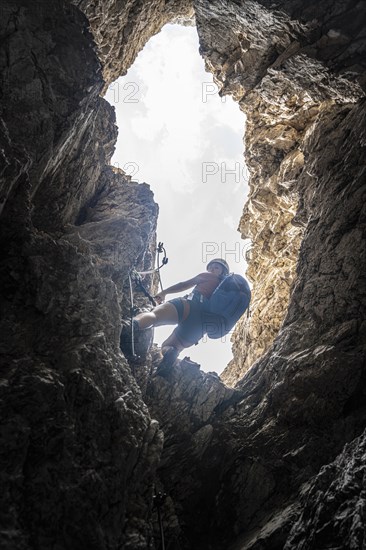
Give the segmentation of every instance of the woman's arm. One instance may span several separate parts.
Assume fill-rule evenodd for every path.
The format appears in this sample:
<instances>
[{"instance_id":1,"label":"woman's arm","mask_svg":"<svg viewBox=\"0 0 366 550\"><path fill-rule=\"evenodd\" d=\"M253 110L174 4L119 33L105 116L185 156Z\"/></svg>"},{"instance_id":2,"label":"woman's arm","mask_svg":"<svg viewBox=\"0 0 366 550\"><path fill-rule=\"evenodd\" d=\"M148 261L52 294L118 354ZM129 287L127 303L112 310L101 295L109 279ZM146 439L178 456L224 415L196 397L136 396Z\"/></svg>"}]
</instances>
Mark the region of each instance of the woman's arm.
<instances>
[{"instance_id":1,"label":"woman's arm","mask_svg":"<svg viewBox=\"0 0 366 550\"><path fill-rule=\"evenodd\" d=\"M197 285L200 281L199 275L189 280L178 283L169 287L163 291L162 291L155 296L155 300L156 298L159 304L160 303L164 302L166 295L169 294L181 292L189 289Z\"/></svg>"}]
</instances>

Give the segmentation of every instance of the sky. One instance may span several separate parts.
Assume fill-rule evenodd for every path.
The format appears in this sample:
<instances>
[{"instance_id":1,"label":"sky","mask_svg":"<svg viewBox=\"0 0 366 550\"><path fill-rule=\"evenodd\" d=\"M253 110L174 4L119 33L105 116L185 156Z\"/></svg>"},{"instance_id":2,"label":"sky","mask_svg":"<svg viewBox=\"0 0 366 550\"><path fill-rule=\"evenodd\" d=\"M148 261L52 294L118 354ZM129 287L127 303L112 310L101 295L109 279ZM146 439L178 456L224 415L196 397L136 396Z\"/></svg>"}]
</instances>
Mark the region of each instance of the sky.
<instances>
[{"instance_id":1,"label":"sky","mask_svg":"<svg viewBox=\"0 0 366 550\"><path fill-rule=\"evenodd\" d=\"M248 191L246 166L243 159L245 119L237 104L229 97L220 98L211 74L205 71L203 61L198 52L199 45L196 28L176 25L166 25L161 32L150 39L127 74L111 84L105 97L115 108L119 135L112 164L121 168L135 181L149 183L159 207L159 215L157 240L164 243L169 261L160 272L164 288L205 271L207 262L216 257L225 257L232 271L245 275L246 265L244 254L250 243L242 241L237 228ZM229 334L224 340L207 340L182 352L180 357L188 356L201 365L202 370L221 373L232 357ZM159 344L171 333L173 327L160 327L155 330L155 342ZM168 295L167 300L180 295Z\"/></svg>"}]
</instances>

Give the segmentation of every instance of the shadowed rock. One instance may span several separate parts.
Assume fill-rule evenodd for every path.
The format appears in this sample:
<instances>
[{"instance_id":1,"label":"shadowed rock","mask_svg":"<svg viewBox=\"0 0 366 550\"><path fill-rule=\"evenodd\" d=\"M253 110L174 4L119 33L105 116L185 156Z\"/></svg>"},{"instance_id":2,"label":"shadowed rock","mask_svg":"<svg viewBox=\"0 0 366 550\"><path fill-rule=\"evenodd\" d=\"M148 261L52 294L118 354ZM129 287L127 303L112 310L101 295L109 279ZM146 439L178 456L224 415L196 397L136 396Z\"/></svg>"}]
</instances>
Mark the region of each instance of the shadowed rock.
<instances>
[{"instance_id":1,"label":"shadowed rock","mask_svg":"<svg viewBox=\"0 0 366 550\"><path fill-rule=\"evenodd\" d=\"M249 272L254 283L252 319L239 324L234 336L234 360L223 377L236 388L229 388L213 373L206 374L187 358L176 361L168 378L155 376L161 353L155 346L139 364L128 363L120 348L121 321L130 318L129 273L132 266L144 270L153 265L158 209L148 185L135 183L120 170L110 167L117 134L113 109L100 95L114 77L125 72L149 37L168 20L193 21L193 6L187 2L78 2L78 6L59 0L50 3L9 0L1 5L0 219L1 381L1 547L7 550L159 549L159 531L152 497L156 489L168 494L161 511L169 548L211 550L363 548L364 536L365 320L365 127L365 5L361 2L307 2L195 1L193 5L202 55L223 94L232 94L247 115L246 156L251 174L249 199L240 222L241 235L253 239ZM156 284L152 276L146 284L153 293ZM142 298L136 298L137 307L147 306Z\"/></svg>"}]
</instances>

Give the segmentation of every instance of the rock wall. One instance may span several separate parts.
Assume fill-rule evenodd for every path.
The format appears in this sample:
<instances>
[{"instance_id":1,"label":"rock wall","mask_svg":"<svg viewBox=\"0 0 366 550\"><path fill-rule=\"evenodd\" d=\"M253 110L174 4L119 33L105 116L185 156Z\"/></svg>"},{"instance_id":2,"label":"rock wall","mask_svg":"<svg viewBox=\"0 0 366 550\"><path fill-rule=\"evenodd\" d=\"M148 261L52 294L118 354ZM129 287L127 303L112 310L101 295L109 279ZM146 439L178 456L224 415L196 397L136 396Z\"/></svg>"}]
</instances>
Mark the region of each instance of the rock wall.
<instances>
[{"instance_id":1,"label":"rock wall","mask_svg":"<svg viewBox=\"0 0 366 550\"><path fill-rule=\"evenodd\" d=\"M320 23L325 15L316 4L299 14L295 3L283 3L274 10L264 2L213 2L208 10L206 3L197 0L195 4L197 27L200 38L200 50L223 95L232 94L246 115L245 158L250 174L250 191L239 226L242 237L251 239L252 243L247 274L253 285L250 320L244 317L238 324L232 338L234 358L222 374L224 382L233 386L272 343L284 319L295 278L299 247L307 220L299 200L303 186L309 184L303 179L308 169L304 161L303 144L305 136L312 131L320 114L332 104L355 103L363 94L365 61L362 55L363 42L360 22L364 19L363 8L356 3L341 7L329 3L329 16L321 28Z\"/></svg>"},{"instance_id":2,"label":"rock wall","mask_svg":"<svg viewBox=\"0 0 366 550\"><path fill-rule=\"evenodd\" d=\"M121 173L113 172L109 164L117 134L113 109L99 95L104 84L86 18L78 9L59 0L46 5L18 1L1 6L0 28L1 42L1 191L1 402L1 547L9 549L90 548L146 548L152 536L151 517L154 474L162 447L162 433L150 416L129 366L119 350L121 315L128 308L124 289L130 266L150 267L158 209L147 184L137 185Z\"/></svg>"},{"instance_id":3,"label":"rock wall","mask_svg":"<svg viewBox=\"0 0 366 550\"><path fill-rule=\"evenodd\" d=\"M195 1L194 6L202 53L224 93L232 93L248 116L247 154L251 175L251 191L240 226L242 234L254 240L250 272L255 289L249 346L242 345L246 329L239 326L235 336L236 359L224 377L233 384L250 362L266 351L234 389L226 387L215 374L204 374L186 358L176 364L168 381L153 374L161 354L155 347L142 365L129 365L119 348L121 318L129 316L128 273L131 266L150 268L154 255L157 208L148 185L132 183L122 172L109 166L116 137L113 109L99 96L108 82L127 69L147 39L170 17L191 15L189 4L144 2L81 2L77 6L58 0L50 4L13 0L1 6L0 216L1 236L1 467L1 545L6 549L159 549L159 525L153 498L154 488L168 494L161 508L167 544L170 548L212 550L362 548L365 542L363 500L365 405L365 109L365 9L363 3L326 3L226 1Z\"/></svg>"},{"instance_id":4,"label":"rock wall","mask_svg":"<svg viewBox=\"0 0 366 550\"><path fill-rule=\"evenodd\" d=\"M364 524L365 520L364 503L365 496L364 492L365 462L365 433L352 443L346 445L343 451L334 462L322 468L316 478L304 486L301 496L301 512L294 523L284 549L301 548L325 548L333 545L336 540L339 548L362 548L365 544Z\"/></svg>"},{"instance_id":5,"label":"rock wall","mask_svg":"<svg viewBox=\"0 0 366 550\"><path fill-rule=\"evenodd\" d=\"M125 74L150 37L159 32L166 23L192 24L194 20L194 14L192 0L175 0L166 2L162 0L130 0L123 2L119 0L74 0L75 4L87 15L94 38L97 46L99 58L103 66L103 73L106 83L110 84L120 76Z\"/></svg>"},{"instance_id":6,"label":"rock wall","mask_svg":"<svg viewBox=\"0 0 366 550\"><path fill-rule=\"evenodd\" d=\"M224 440L221 425L216 432L216 450L223 458L227 446L232 447L217 487L215 522L219 522L216 533L222 535L230 521L227 538L233 540L232 531L245 533L235 547L245 549L261 547L268 548L299 548L286 539L297 514L296 488L316 475L320 466L335 458L346 441L350 441L364 431L365 423L363 399L365 374L364 349L364 265L365 257L359 223L364 216L364 207L359 200L365 191L363 145L365 106L364 102L357 106L340 106L323 115L317 126L317 131L308 139L304 151L317 183L313 189L307 188L311 204L306 202L307 212L311 214L311 220L306 229L300 252L298 275L286 319L273 345L263 358L257 362L237 386L245 394L235 413L225 420L230 423L229 443ZM319 155L318 145L325 153L325 143L320 144L321 136L328 136L326 154ZM359 159L352 168L347 162L354 154ZM339 153L341 149L345 171L340 170ZM352 264L352 275L341 267ZM319 548L311 540L304 548ZM228 517L228 508L235 511L235 519ZM330 490L336 500L337 482ZM334 200L341 188L343 201ZM360 259L356 266L351 257ZM326 212L327 224L321 215ZM356 538L352 544L359 548Z\"/></svg>"},{"instance_id":7,"label":"rock wall","mask_svg":"<svg viewBox=\"0 0 366 550\"><path fill-rule=\"evenodd\" d=\"M254 288L254 334L260 337L242 357L243 339L238 329L235 338L239 369L267 349L266 353L236 386L244 394L236 409L215 422L210 445L198 467L203 490L195 510L201 513L189 521L192 544L207 548L319 548L316 537L310 536L311 522L303 523L306 515L296 493L301 484L312 478L311 485L316 486L318 468L341 452L345 441L350 441L365 429L364 408L361 404L364 394L364 330L365 284L364 221L365 166L364 147L365 107L364 90L365 41L360 36L360 21L366 21L365 9L358 4L348 5L345 12L335 3L325 25L319 25L323 14L312 6L294 20L297 6L283 4L280 11L269 11L264 3L214 2L208 10L206 3L196 0L195 7L202 54L225 93L233 93L248 116L247 155L251 172L251 193L240 225L244 235L254 237L253 256L249 272L257 279ZM353 522L345 510L342 542L361 549L364 532L345 527ZM277 278L292 286L288 311L284 306L290 291L279 296L266 292ZM271 347L272 329L256 329L261 323L270 327L279 310L284 321ZM340 479L329 488L328 499L343 500L336 491L343 486ZM229 368L224 375L224 380L235 381L241 373ZM327 544L342 548L328 530ZM328 524L322 518L314 529L320 533ZM352 449L357 457L361 454L360 442L356 441ZM297 546L295 530L302 531L302 546ZM322 504L318 500L313 506L313 515L320 513ZM300 237L302 238L295 276L294 269ZM357 499L362 500L361 486L356 486ZM211 508L204 498L209 491Z\"/></svg>"}]
</instances>

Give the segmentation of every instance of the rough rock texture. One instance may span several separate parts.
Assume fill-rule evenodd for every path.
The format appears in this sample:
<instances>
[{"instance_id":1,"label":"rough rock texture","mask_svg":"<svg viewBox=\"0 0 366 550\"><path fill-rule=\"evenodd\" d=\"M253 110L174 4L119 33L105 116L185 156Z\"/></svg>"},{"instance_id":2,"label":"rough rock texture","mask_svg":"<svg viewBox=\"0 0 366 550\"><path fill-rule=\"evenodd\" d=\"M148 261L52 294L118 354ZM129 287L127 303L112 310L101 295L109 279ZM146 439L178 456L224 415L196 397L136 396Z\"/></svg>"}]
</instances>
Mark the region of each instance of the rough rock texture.
<instances>
[{"instance_id":1,"label":"rough rock texture","mask_svg":"<svg viewBox=\"0 0 366 550\"><path fill-rule=\"evenodd\" d=\"M131 371L119 349L121 312L126 306L123 290L130 265L150 266L157 214L157 207L148 186L135 184L106 165L110 160L116 135L113 110L99 95L103 85L100 67L85 18L77 9L61 2L53 2L46 10L35 9L26 2L17 2L3 7L0 20L2 52L0 59L2 75L1 108L2 143L1 154L1 357L1 547L19 549L80 548L146 548L152 533L150 521L154 475L162 445L162 436L156 421L152 421Z\"/></svg>"},{"instance_id":2,"label":"rough rock texture","mask_svg":"<svg viewBox=\"0 0 366 550\"><path fill-rule=\"evenodd\" d=\"M98 50L98 54L103 66L103 73L106 83L110 84L120 76L125 74L150 37L159 32L166 23L192 24L194 19L192 0L175 0L171 1L157 0L130 0L126 1L116 0L73 0L76 5L87 15Z\"/></svg>"},{"instance_id":3,"label":"rough rock texture","mask_svg":"<svg viewBox=\"0 0 366 550\"><path fill-rule=\"evenodd\" d=\"M121 317L127 318L129 307L127 274L131 265L150 268L154 255L157 208L147 184L136 184L109 164L116 136L113 111L100 95L106 84L86 18L76 6L59 0L48 4L14 0L2 4L0 23L1 109L0 113L1 337L1 546L6 550L159 549L157 511L153 506L153 488L168 493L162 509L167 546L179 550L283 550L364 547L364 432L366 423L365 392L365 282L366 105L363 88L365 81L365 5L359 2L309 2L196 1L194 5L203 56L225 93L232 93L248 115L247 153L251 174L251 192L241 223L242 234L254 238L250 274L255 283L252 322L255 338L244 358L241 327L236 334L236 368L245 369L248 362L267 350L232 390L215 375L203 373L187 359L177 362L168 380L153 375L161 354L155 348L142 365L129 365L119 349ZM79 3L87 15L104 14L92 23L107 78L125 70L148 37L155 32L164 19L156 3L134 1L117 4L122 17L119 25L115 3ZM167 2L166 13L187 14L184 4ZM102 53L98 31L108 32L108 50ZM115 59L127 20L130 24L122 43L121 60ZM239 376L233 367L225 376L233 382ZM270 282L280 288L278 300Z\"/></svg>"},{"instance_id":4,"label":"rough rock texture","mask_svg":"<svg viewBox=\"0 0 366 550\"><path fill-rule=\"evenodd\" d=\"M216 426L206 460L212 455L221 465L228 447L231 452L223 467L207 467L207 482L212 488L212 480L216 479L215 511L200 519L203 524L207 521L213 539L206 540L197 522L196 536L203 548L228 546L237 533L245 532L243 543L238 541L237 548L283 548L296 507L296 487L315 474L321 464L336 456L345 442L359 434L365 424L360 405L364 393L365 239L365 105L361 64L345 77L345 65L354 64L353 50L364 65L365 41L358 40L359 20L365 21L364 6L356 5L357 23L352 9L337 18L331 16L324 28L308 31L305 18L297 26L283 13L270 13L259 4L213 2L213 11L198 0L195 5L202 52L223 88L235 94L243 109L248 105L249 133L247 154L253 175L251 196L243 217L242 229L253 223L254 240L253 261L268 270L270 257L276 258L272 271L289 268L284 259L294 257L294 248L278 245L285 236L276 229L289 227L291 211L282 197L289 187L298 206L294 223L301 224L303 236L295 281L286 318L273 345L238 386L245 394L235 413ZM354 46L340 56L338 47L323 51L321 32L334 37L330 30L336 19L339 36L347 32L349 40L354 36ZM294 31L305 49L284 52ZM253 304L266 301L260 294L268 284L263 274L259 278L259 295ZM315 39L321 59L332 71L313 59ZM268 311L277 309L274 301L266 303ZM269 313L261 322L270 325L272 317ZM264 67L270 61L271 67L266 74ZM288 155L295 161L286 165ZM286 176L286 166L294 167Z\"/></svg>"},{"instance_id":5,"label":"rough rock texture","mask_svg":"<svg viewBox=\"0 0 366 550\"><path fill-rule=\"evenodd\" d=\"M245 317L238 325L232 339L234 358L222 375L223 381L233 386L255 361L269 348L284 319L294 278L299 246L307 220L298 205L301 189L298 175L308 170L304 164L303 143L305 135L310 131L322 110L334 103L353 103L362 96L363 73L365 61L361 54L364 43L360 38L362 31L359 21L365 18L362 5L334 7L335 12L321 30L316 22L321 10L304 12L300 20L291 18L296 6L276 6L276 11L269 11L265 3L245 2L213 2L208 10L206 3L197 0L195 5L197 26L200 37L201 51L223 94L232 94L247 116L245 157L250 173L250 192L239 227L243 238L250 238L253 244L249 257L249 268L247 274L253 285L250 321ZM337 61L339 69L335 74L315 59L315 55L332 68ZM352 24L354 34L348 36Z\"/></svg>"},{"instance_id":6,"label":"rough rock texture","mask_svg":"<svg viewBox=\"0 0 366 550\"><path fill-rule=\"evenodd\" d=\"M292 528L284 550L295 548L302 550L309 548L332 548L342 550L346 548L364 548L366 544L365 530L366 510L365 478L366 472L366 444L364 431L362 436L346 446L341 454L334 462L322 468L316 478L309 485L305 486L300 499L301 507L301 513Z\"/></svg>"},{"instance_id":7,"label":"rough rock texture","mask_svg":"<svg viewBox=\"0 0 366 550\"><path fill-rule=\"evenodd\" d=\"M225 386L215 372L205 374L199 369L199 365L186 358L177 361L170 374L166 379L155 375L155 367L162 357L158 350L152 350L152 364L143 369L139 368L135 370L137 380L143 390L144 399L152 416L157 419L164 434L164 448L159 467L157 486L159 490L167 492L167 498L161 510L166 541L173 548L192 548L196 547L187 527L191 522L192 511L199 516L202 494L207 500L215 495L202 482L201 477L205 467L202 463L202 459L211 443L214 430L213 425L224 411L232 411L236 404L241 398L241 392ZM182 505L182 500L188 500L189 506Z\"/></svg>"}]
</instances>

